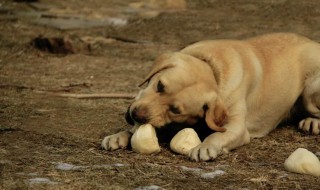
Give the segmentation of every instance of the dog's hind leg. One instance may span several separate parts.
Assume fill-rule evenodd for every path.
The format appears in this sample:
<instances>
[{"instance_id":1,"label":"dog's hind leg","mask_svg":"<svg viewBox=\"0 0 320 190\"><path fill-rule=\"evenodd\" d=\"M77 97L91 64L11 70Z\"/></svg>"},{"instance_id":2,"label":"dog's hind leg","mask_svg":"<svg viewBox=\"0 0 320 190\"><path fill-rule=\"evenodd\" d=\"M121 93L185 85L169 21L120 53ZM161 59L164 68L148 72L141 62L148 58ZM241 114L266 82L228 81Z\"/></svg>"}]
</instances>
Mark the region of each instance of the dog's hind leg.
<instances>
[{"instance_id":1,"label":"dog's hind leg","mask_svg":"<svg viewBox=\"0 0 320 190\"><path fill-rule=\"evenodd\" d=\"M305 88L303 92L303 103L307 111L309 112L310 116L300 121L299 126L300 129L311 134L319 135L320 133L320 72L317 73L317 74L313 76L306 80L306 84Z\"/></svg>"}]
</instances>

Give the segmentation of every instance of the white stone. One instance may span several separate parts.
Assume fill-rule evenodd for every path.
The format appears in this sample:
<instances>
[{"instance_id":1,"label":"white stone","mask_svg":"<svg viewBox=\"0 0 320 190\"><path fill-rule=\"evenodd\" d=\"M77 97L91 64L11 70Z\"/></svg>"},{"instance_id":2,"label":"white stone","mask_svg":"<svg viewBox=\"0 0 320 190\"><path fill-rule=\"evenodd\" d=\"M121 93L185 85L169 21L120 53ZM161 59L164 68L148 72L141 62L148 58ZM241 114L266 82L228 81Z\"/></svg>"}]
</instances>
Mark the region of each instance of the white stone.
<instances>
[{"instance_id":1,"label":"white stone","mask_svg":"<svg viewBox=\"0 0 320 190\"><path fill-rule=\"evenodd\" d=\"M89 167L83 166L78 166L71 164L58 162L56 166L55 167L56 169L61 170L66 170L64 171L73 170L82 170L87 168Z\"/></svg>"},{"instance_id":2,"label":"white stone","mask_svg":"<svg viewBox=\"0 0 320 190\"><path fill-rule=\"evenodd\" d=\"M296 173L307 174L315 176L320 176L320 162L316 155L306 149L302 148L299 148L293 152L285 161L284 166L286 170L292 172Z\"/></svg>"},{"instance_id":3,"label":"white stone","mask_svg":"<svg viewBox=\"0 0 320 190\"><path fill-rule=\"evenodd\" d=\"M201 141L198 136L194 129L190 128L185 128L177 133L173 138L170 143L170 146L171 150L177 153L185 155L188 155L189 151L193 148L197 146L201 143Z\"/></svg>"},{"instance_id":4,"label":"white stone","mask_svg":"<svg viewBox=\"0 0 320 190\"><path fill-rule=\"evenodd\" d=\"M220 170L215 170L217 171L202 174L201 177L201 178L210 179L215 178L217 176L223 175L226 173L224 171Z\"/></svg>"},{"instance_id":5,"label":"white stone","mask_svg":"<svg viewBox=\"0 0 320 190\"><path fill-rule=\"evenodd\" d=\"M144 154L150 154L160 152L160 148L156 134L156 132L153 126L149 124L140 125L133 135L131 139L131 144L133 151Z\"/></svg>"},{"instance_id":6,"label":"white stone","mask_svg":"<svg viewBox=\"0 0 320 190\"><path fill-rule=\"evenodd\" d=\"M180 166L180 167L182 170L183 171L197 173L199 173L203 170L200 168L193 168L184 166Z\"/></svg>"},{"instance_id":7,"label":"white stone","mask_svg":"<svg viewBox=\"0 0 320 190\"><path fill-rule=\"evenodd\" d=\"M28 180L29 184L47 184L54 185L59 183L55 182L54 182L47 178L36 177L38 178L33 178Z\"/></svg>"},{"instance_id":8,"label":"white stone","mask_svg":"<svg viewBox=\"0 0 320 190\"><path fill-rule=\"evenodd\" d=\"M148 186L140 186L134 189L135 190L161 190L165 189L161 187L156 185L152 185Z\"/></svg>"}]
</instances>

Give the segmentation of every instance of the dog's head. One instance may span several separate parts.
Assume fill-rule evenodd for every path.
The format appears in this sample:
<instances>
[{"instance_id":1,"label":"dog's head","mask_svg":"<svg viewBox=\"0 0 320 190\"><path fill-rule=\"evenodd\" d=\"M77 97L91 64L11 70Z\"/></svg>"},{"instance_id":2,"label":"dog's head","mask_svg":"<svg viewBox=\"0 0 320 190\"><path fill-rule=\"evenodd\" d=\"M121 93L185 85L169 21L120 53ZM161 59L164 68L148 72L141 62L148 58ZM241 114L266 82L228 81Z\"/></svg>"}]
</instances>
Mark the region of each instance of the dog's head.
<instances>
[{"instance_id":1,"label":"dog's head","mask_svg":"<svg viewBox=\"0 0 320 190\"><path fill-rule=\"evenodd\" d=\"M132 124L136 123L139 124L149 123L156 127L160 127L172 123L185 123L190 125L194 124L200 119L204 118L208 126L215 131L224 131L225 129L221 127L226 118L226 110L219 98L216 81L212 69L206 62L186 54L178 53L172 53L159 56L150 72L140 86L147 84L146 88L140 91L134 102L130 106L126 115L127 123Z\"/></svg>"}]
</instances>

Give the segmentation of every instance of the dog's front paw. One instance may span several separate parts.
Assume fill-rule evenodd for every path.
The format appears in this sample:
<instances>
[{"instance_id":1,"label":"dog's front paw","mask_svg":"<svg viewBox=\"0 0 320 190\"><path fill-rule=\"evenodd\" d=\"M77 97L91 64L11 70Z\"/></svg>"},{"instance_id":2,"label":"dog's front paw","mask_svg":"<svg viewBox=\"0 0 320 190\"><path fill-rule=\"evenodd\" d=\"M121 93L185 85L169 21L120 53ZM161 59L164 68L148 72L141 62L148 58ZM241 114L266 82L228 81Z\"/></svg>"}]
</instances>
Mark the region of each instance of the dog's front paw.
<instances>
[{"instance_id":1,"label":"dog's front paw","mask_svg":"<svg viewBox=\"0 0 320 190\"><path fill-rule=\"evenodd\" d=\"M316 135L319 135L320 133L320 119L314 118L310 118L310 117L305 119L301 121L300 121L299 125L299 129L300 129L305 132Z\"/></svg>"},{"instance_id":2,"label":"dog's front paw","mask_svg":"<svg viewBox=\"0 0 320 190\"><path fill-rule=\"evenodd\" d=\"M101 144L102 148L106 149L111 151L119 149L124 149L128 146L130 138L132 134L131 133L127 131L122 131L124 132L120 132L113 135L107 136L104 138Z\"/></svg>"},{"instance_id":3,"label":"dog's front paw","mask_svg":"<svg viewBox=\"0 0 320 190\"><path fill-rule=\"evenodd\" d=\"M190 159L196 161L206 161L213 160L220 154L221 150L218 149L218 148L211 144L207 144L203 143L190 150L189 155Z\"/></svg>"}]
</instances>

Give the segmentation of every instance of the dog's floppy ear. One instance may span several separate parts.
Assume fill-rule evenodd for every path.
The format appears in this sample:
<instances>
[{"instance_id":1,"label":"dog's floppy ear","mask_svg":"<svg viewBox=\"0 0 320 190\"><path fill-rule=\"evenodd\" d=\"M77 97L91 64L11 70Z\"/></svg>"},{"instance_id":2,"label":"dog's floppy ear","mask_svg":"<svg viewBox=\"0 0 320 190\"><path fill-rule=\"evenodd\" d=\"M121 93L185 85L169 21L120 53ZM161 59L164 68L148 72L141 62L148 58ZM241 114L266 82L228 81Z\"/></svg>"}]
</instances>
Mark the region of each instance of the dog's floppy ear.
<instances>
[{"instance_id":1,"label":"dog's floppy ear","mask_svg":"<svg viewBox=\"0 0 320 190\"><path fill-rule=\"evenodd\" d=\"M166 69L174 67L174 64L168 61L168 59L173 55L169 54L165 54L163 55L162 55L156 60L154 65L153 65L151 70L147 76L145 78L141 84L139 84L139 88L140 87L150 80L153 76L161 71L165 70Z\"/></svg>"},{"instance_id":2,"label":"dog's floppy ear","mask_svg":"<svg viewBox=\"0 0 320 190\"><path fill-rule=\"evenodd\" d=\"M219 132L223 132L227 130L221 126L226 122L227 118L227 111L225 107L219 98L218 97L215 101L206 105L206 111L205 120L209 128L210 128L215 131Z\"/></svg>"}]
</instances>

